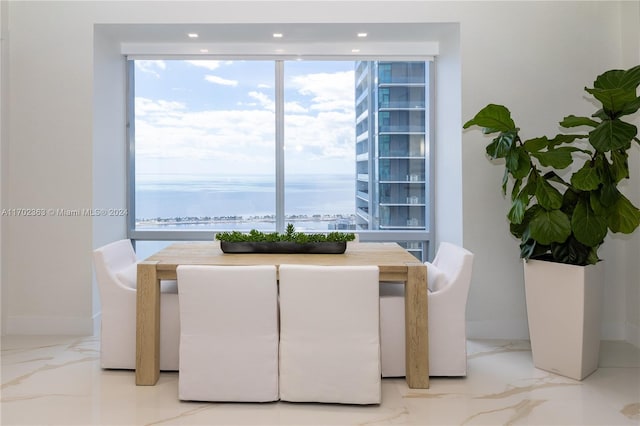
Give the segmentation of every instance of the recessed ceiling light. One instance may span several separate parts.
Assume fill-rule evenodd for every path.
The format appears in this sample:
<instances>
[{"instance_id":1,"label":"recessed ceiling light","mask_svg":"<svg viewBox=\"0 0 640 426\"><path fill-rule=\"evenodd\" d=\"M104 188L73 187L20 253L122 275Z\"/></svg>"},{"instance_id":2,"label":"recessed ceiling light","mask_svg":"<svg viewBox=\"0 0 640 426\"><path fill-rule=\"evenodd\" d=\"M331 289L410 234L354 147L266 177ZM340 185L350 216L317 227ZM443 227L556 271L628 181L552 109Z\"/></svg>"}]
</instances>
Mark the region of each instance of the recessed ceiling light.
<instances>
[{"instance_id":1,"label":"recessed ceiling light","mask_svg":"<svg viewBox=\"0 0 640 426\"><path fill-rule=\"evenodd\" d=\"M207 53L210 51L207 49L200 49L200 53Z\"/></svg>"},{"instance_id":2,"label":"recessed ceiling light","mask_svg":"<svg viewBox=\"0 0 640 426\"><path fill-rule=\"evenodd\" d=\"M361 32L357 34L357 38L358 37L362 38L367 37L368 34L365 32Z\"/></svg>"},{"instance_id":3,"label":"recessed ceiling light","mask_svg":"<svg viewBox=\"0 0 640 426\"><path fill-rule=\"evenodd\" d=\"M189 33L186 35L190 38L197 38L200 36L196 33Z\"/></svg>"},{"instance_id":4,"label":"recessed ceiling light","mask_svg":"<svg viewBox=\"0 0 640 426\"><path fill-rule=\"evenodd\" d=\"M283 36L283 34L281 33L273 33L273 37L276 38L282 38Z\"/></svg>"},{"instance_id":5,"label":"recessed ceiling light","mask_svg":"<svg viewBox=\"0 0 640 426\"><path fill-rule=\"evenodd\" d=\"M351 52L354 53L359 53L360 51L360 49L352 49Z\"/></svg>"}]
</instances>

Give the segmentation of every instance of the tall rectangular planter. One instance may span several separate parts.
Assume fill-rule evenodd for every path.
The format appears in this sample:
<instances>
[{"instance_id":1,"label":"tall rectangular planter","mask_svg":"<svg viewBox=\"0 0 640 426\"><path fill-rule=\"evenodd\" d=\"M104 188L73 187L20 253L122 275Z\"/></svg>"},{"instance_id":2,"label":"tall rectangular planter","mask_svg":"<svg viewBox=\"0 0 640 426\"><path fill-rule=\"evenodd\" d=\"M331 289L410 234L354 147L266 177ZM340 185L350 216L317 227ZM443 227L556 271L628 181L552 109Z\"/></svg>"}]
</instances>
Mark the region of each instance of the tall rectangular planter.
<instances>
[{"instance_id":1,"label":"tall rectangular planter","mask_svg":"<svg viewBox=\"0 0 640 426\"><path fill-rule=\"evenodd\" d=\"M603 278L603 262L585 267L537 260L524 261L524 270L527 313L534 365L538 368L581 381L597 369L599 356Z\"/></svg>"}]
</instances>

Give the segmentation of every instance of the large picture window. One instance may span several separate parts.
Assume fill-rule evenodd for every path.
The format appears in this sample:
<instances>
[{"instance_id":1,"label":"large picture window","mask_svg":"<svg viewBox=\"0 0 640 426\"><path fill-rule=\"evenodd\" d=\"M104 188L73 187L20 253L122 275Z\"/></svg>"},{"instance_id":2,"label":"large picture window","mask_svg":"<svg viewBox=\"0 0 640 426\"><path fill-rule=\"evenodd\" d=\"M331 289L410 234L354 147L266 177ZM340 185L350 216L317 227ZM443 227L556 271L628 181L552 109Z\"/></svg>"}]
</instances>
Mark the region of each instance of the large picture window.
<instances>
[{"instance_id":1,"label":"large picture window","mask_svg":"<svg viewBox=\"0 0 640 426\"><path fill-rule=\"evenodd\" d=\"M361 234L361 240L398 241L422 259L426 257L431 231L429 161L429 68L425 62L298 61L129 59L130 132L129 235L140 247L148 241L210 239L216 231L253 229L281 231L288 222L305 231L350 230Z\"/></svg>"}]
</instances>

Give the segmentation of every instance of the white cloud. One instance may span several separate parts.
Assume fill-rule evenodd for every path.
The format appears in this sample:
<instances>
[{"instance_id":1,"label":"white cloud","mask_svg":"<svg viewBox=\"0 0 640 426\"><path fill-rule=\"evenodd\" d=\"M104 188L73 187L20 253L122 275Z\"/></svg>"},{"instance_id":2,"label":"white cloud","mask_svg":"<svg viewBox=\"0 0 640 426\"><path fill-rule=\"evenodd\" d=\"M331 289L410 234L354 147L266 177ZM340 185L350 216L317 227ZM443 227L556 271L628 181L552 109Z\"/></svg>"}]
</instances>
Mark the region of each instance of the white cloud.
<instances>
[{"instance_id":1,"label":"white cloud","mask_svg":"<svg viewBox=\"0 0 640 426\"><path fill-rule=\"evenodd\" d=\"M221 77L213 75L205 75L205 80L211 83L216 84L234 87L238 85L238 81L237 80L233 80L225 79Z\"/></svg>"},{"instance_id":2,"label":"white cloud","mask_svg":"<svg viewBox=\"0 0 640 426\"><path fill-rule=\"evenodd\" d=\"M264 163L264 173L269 173L273 156L274 113L269 111L230 110L224 111L188 111L184 105L178 102L154 101L142 98L136 98L136 157L141 170L151 168L155 160L172 159L176 160L176 164L188 164L184 160L210 160L212 168L228 173L241 172L243 166L252 165L254 169L246 172L258 172L257 165Z\"/></svg>"},{"instance_id":3,"label":"white cloud","mask_svg":"<svg viewBox=\"0 0 640 426\"><path fill-rule=\"evenodd\" d=\"M158 100L156 101L140 97L135 97L135 112L138 117L142 116L142 117L159 112L163 115L168 115L177 113L177 112L186 110L186 106L184 103L173 101Z\"/></svg>"},{"instance_id":4,"label":"white cloud","mask_svg":"<svg viewBox=\"0 0 640 426\"><path fill-rule=\"evenodd\" d=\"M248 96L258 101L258 105L267 110L271 111L275 111L275 101L266 94L261 92L252 91L248 93Z\"/></svg>"},{"instance_id":5,"label":"white cloud","mask_svg":"<svg viewBox=\"0 0 640 426\"><path fill-rule=\"evenodd\" d=\"M308 107L300 101L288 103L285 107L285 137L286 143L296 146L295 152L291 151L286 152L288 157L295 158L297 153L302 152L298 160L345 160L353 165L355 153L355 134L354 125L355 121L354 102L354 71L345 71L333 73L316 73L297 76L292 80L292 84L301 95L310 98Z\"/></svg>"},{"instance_id":6,"label":"white cloud","mask_svg":"<svg viewBox=\"0 0 640 426\"><path fill-rule=\"evenodd\" d=\"M134 62L136 67L139 71L152 74L159 78L160 74L156 70L166 70L166 62L162 60L136 60Z\"/></svg>"},{"instance_id":7,"label":"white cloud","mask_svg":"<svg viewBox=\"0 0 640 426\"><path fill-rule=\"evenodd\" d=\"M297 89L300 94L307 96L311 96L312 100L311 109L322 111L341 110L348 111L354 108L354 71L344 71L333 73L318 73L295 77L292 81L292 85Z\"/></svg>"},{"instance_id":8,"label":"white cloud","mask_svg":"<svg viewBox=\"0 0 640 426\"><path fill-rule=\"evenodd\" d=\"M191 60L187 61L184 61L190 64L197 67L201 67L207 69L211 71L215 70L224 65L228 65L232 63L232 61L227 61L207 60Z\"/></svg>"},{"instance_id":9,"label":"white cloud","mask_svg":"<svg viewBox=\"0 0 640 426\"><path fill-rule=\"evenodd\" d=\"M273 173L275 118L273 96L261 91L247 92L245 101L239 101L238 106L220 110L191 111L184 103L172 101L136 98L136 155L141 167L156 167L151 164L177 164L189 171L188 163L194 160L210 161L216 173L236 174L243 173ZM355 149L353 72L311 74L295 80L296 89L307 99L289 99L285 106L285 136L287 169L303 173L332 170L351 171L354 166ZM222 84L231 80L218 79L215 83ZM247 98L255 102L246 102Z\"/></svg>"},{"instance_id":10,"label":"white cloud","mask_svg":"<svg viewBox=\"0 0 640 426\"><path fill-rule=\"evenodd\" d=\"M298 102L296 101L292 101L294 102L285 102L285 107L284 105L285 113L307 113L310 109L306 108Z\"/></svg>"}]
</instances>

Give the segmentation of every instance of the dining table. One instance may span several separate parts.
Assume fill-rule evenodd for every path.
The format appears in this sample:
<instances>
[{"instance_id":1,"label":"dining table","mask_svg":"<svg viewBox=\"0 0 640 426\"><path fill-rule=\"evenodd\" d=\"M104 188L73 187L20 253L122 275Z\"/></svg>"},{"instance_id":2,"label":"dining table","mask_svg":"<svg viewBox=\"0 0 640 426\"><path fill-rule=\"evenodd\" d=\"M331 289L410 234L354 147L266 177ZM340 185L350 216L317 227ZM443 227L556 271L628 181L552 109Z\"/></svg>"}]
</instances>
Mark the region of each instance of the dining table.
<instances>
[{"instance_id":1,"label":"dining table","mask_svg":"<svg viewBox=\"0 0 640 426\"><path fill-rule=\"evenodd\" d=\"M221 250L219 241L194 241L173 243L144 260L139 262L137 268L136 334L136 364L135 379L137 385L155 385L159 378L160 292L160 280L177 280L177 266L182 265L222 265L227 266L250 265L268 265L297 264L339 266L373 265L379 267L379 281L404 282L405 289L406 382L410 389L427 389L429 384L428 331L428 301L426 279L427 269L425 264L396 243L349 242L344 253L338 254L264 253L225 253Z\"/></svg>"}]
</instances>

